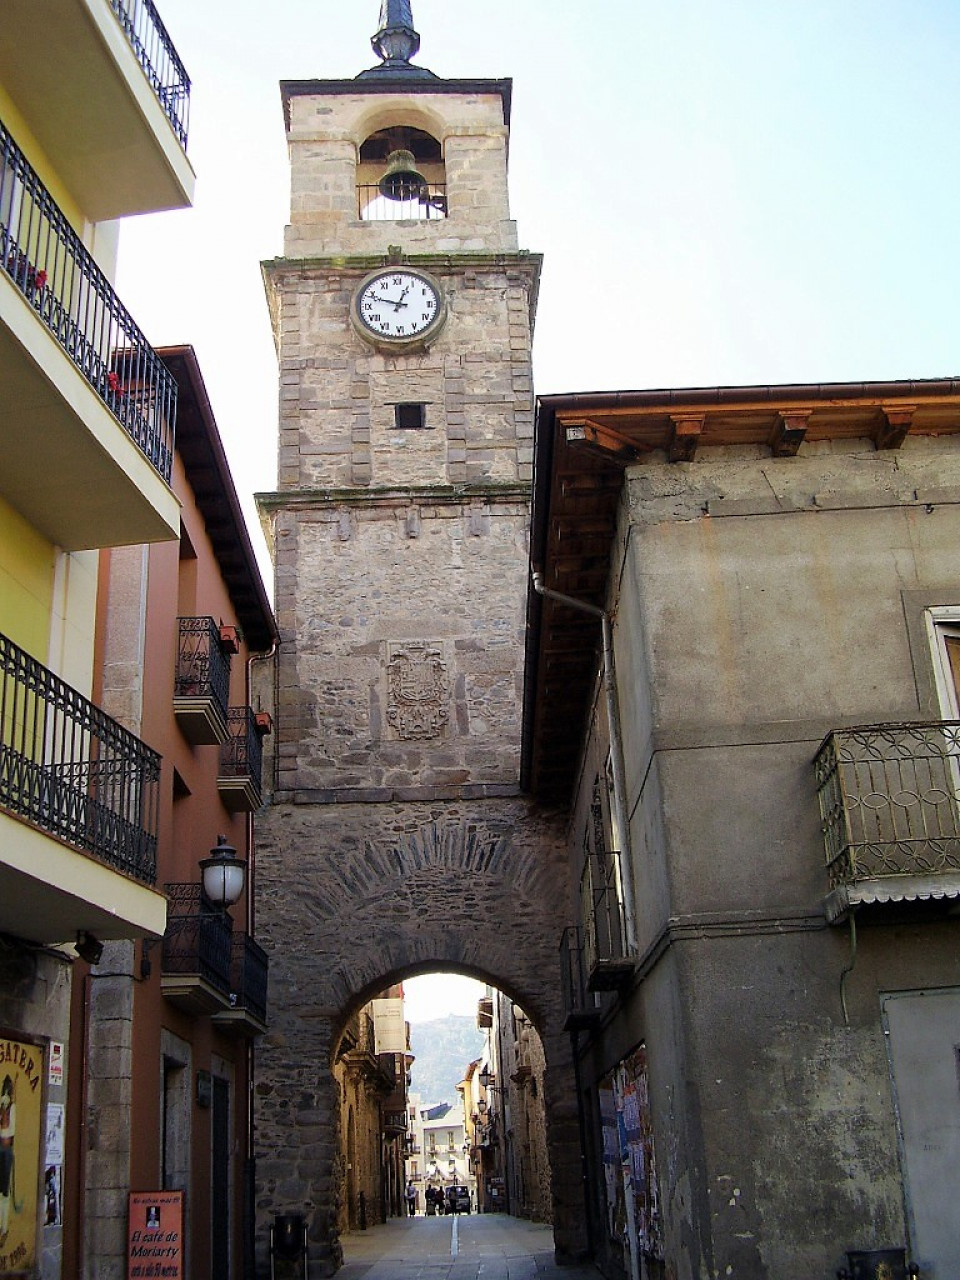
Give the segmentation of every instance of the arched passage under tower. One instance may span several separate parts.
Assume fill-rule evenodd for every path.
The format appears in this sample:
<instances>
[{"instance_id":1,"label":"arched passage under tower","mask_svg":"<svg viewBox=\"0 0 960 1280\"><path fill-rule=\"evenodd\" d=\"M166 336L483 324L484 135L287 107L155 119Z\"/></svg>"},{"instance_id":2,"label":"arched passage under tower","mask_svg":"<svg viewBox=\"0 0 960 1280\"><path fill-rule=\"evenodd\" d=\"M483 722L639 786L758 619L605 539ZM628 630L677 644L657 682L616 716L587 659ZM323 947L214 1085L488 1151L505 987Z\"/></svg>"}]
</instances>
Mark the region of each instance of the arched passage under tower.
<instances>
[{"instance_id":1,"label":"arched passage under tower","mask_svg":"<svg viewBox=\"0 0 960 1280\"><path fill-rule=\"evenodd\" d=\"M568 908L560 828L516 798L489 805L433 805L275 806L266 812L260 836L260 866L259 931L271 955L271 1029L259 1048L256 1108L259 1238L264 1247L273 1214L300 1212L306 1214L311 1257L331 1272L342 1260L339 1239L343 1180L340 1105L332 1064L351 1015L385 988L417 973L447 971L468 975L507 993L535 1025L544 1046L543 1094L557 1256L562 1259L583 1257L586 1249L573 1066L559 995L557 944Z\"/></svg>"}]
</instances>

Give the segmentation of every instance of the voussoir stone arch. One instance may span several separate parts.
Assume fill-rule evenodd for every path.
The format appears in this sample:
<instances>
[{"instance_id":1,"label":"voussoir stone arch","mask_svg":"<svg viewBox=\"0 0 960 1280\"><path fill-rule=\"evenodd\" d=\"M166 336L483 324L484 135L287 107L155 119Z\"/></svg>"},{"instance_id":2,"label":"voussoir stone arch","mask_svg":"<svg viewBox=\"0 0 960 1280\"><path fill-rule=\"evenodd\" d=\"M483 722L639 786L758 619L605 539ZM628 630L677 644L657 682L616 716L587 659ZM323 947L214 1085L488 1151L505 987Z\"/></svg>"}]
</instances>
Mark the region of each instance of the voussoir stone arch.
<instances>
[{"instance_id":1,"label":"voussoir stone arch","mask_svg":"<svg viewBox=\"0 0 960 1280\"><path fill-rule=\"evenodd\" d=\"M578 1135L569 1037L563 1032L558 979L558 942L570 914L561 828L518 796L488 804L460 801L433 804L273 805L259 827L257 929L270 957L270 1029L258 1048L258 1205L262 1222L275 1212L306 1212L312 1253L320 1265L335 1268L339 1261L334 1194L334 1164L338 1152L337 1109L330 1062L348 1016L361 1002L400 977L440 969L472 974L509 993L534 1022L543 1040L547 1064L544 1089L555 1211L557 1253L574 1257L584 1250L578 1237L580 1184Z\"/></svg>"}]
</instances>

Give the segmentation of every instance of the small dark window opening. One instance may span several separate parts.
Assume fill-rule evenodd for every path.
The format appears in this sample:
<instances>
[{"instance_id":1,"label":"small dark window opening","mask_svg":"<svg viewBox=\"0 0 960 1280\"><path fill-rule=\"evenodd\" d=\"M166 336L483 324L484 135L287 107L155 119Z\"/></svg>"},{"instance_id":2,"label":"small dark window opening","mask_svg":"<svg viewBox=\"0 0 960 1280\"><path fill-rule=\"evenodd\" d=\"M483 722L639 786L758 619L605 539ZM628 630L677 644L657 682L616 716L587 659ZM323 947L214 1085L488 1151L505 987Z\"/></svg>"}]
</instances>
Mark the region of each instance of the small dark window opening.
<instances>
[{"instance_id":1,"label":"small dark window opening","mask_svg":"<svg viewBox=\"0 0 960 1280\"><path fill-rule=\"evenodd\" d=\"M397 403L395 407L395 426L399 429L417 429L426 427L426 405L422 403Z\"/></svg>"}]
</instances>

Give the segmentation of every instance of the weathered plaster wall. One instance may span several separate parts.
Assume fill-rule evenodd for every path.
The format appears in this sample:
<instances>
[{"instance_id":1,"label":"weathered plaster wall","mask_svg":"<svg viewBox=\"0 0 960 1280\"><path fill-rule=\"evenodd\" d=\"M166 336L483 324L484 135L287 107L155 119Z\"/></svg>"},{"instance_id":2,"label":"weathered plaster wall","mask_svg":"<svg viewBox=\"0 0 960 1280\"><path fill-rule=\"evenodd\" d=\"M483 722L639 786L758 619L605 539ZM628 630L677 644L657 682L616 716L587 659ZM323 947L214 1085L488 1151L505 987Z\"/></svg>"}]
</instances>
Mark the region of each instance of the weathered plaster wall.
<instances>
[{"instance_id":1,"label":"weathered plaster wall","mask_svg":"<svg viewBox=\"0 0 960 1280\"><path fill-rule=\"evenodd\" d=\"M948 921L862 923L853 971L844 979L848 1023L841 1002L841 976L852 961L847 931L828 929L821 908L827 885L812 757L826 732L845 725L937 716L929 650L920 621L923 605L960 602L956 549L960 542L960 450L951 438L908 440L900 452L876 452L872 444L810 446L793 459L761 458L754 450L707 451L690 465L644 464L628 474L617 605L616 653L625 741L641 957L640 980L605 1030L593 1058L598 1075L640 1040L647 1040L668 1255L678 1277L748 1276L795 1280L837 1268L846 1249L907 1242L893 1100L880 1016L881 992L957 984L956 936Z\"/></svg>"}]
</instances>

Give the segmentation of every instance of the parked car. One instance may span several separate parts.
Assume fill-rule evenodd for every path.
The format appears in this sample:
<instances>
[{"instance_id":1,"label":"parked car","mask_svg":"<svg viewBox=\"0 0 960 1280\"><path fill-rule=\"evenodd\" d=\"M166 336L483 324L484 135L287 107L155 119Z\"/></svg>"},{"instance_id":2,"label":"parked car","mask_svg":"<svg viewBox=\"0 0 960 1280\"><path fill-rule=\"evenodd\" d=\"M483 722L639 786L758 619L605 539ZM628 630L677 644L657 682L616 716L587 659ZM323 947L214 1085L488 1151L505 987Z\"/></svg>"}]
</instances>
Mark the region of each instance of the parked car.
<instances>
[{"instance_id":1,"label":"parked car","mask_svg":"<svg viewBox=\"0 0 960 1280\"><path fill-rule=\"evenodd\" d=\"M455 1185L448 1188L446 1194L446 1212L451 1213L471 1213L471 1205L469 1189L463 1185Z\"/></svg>"}]
</instances>

